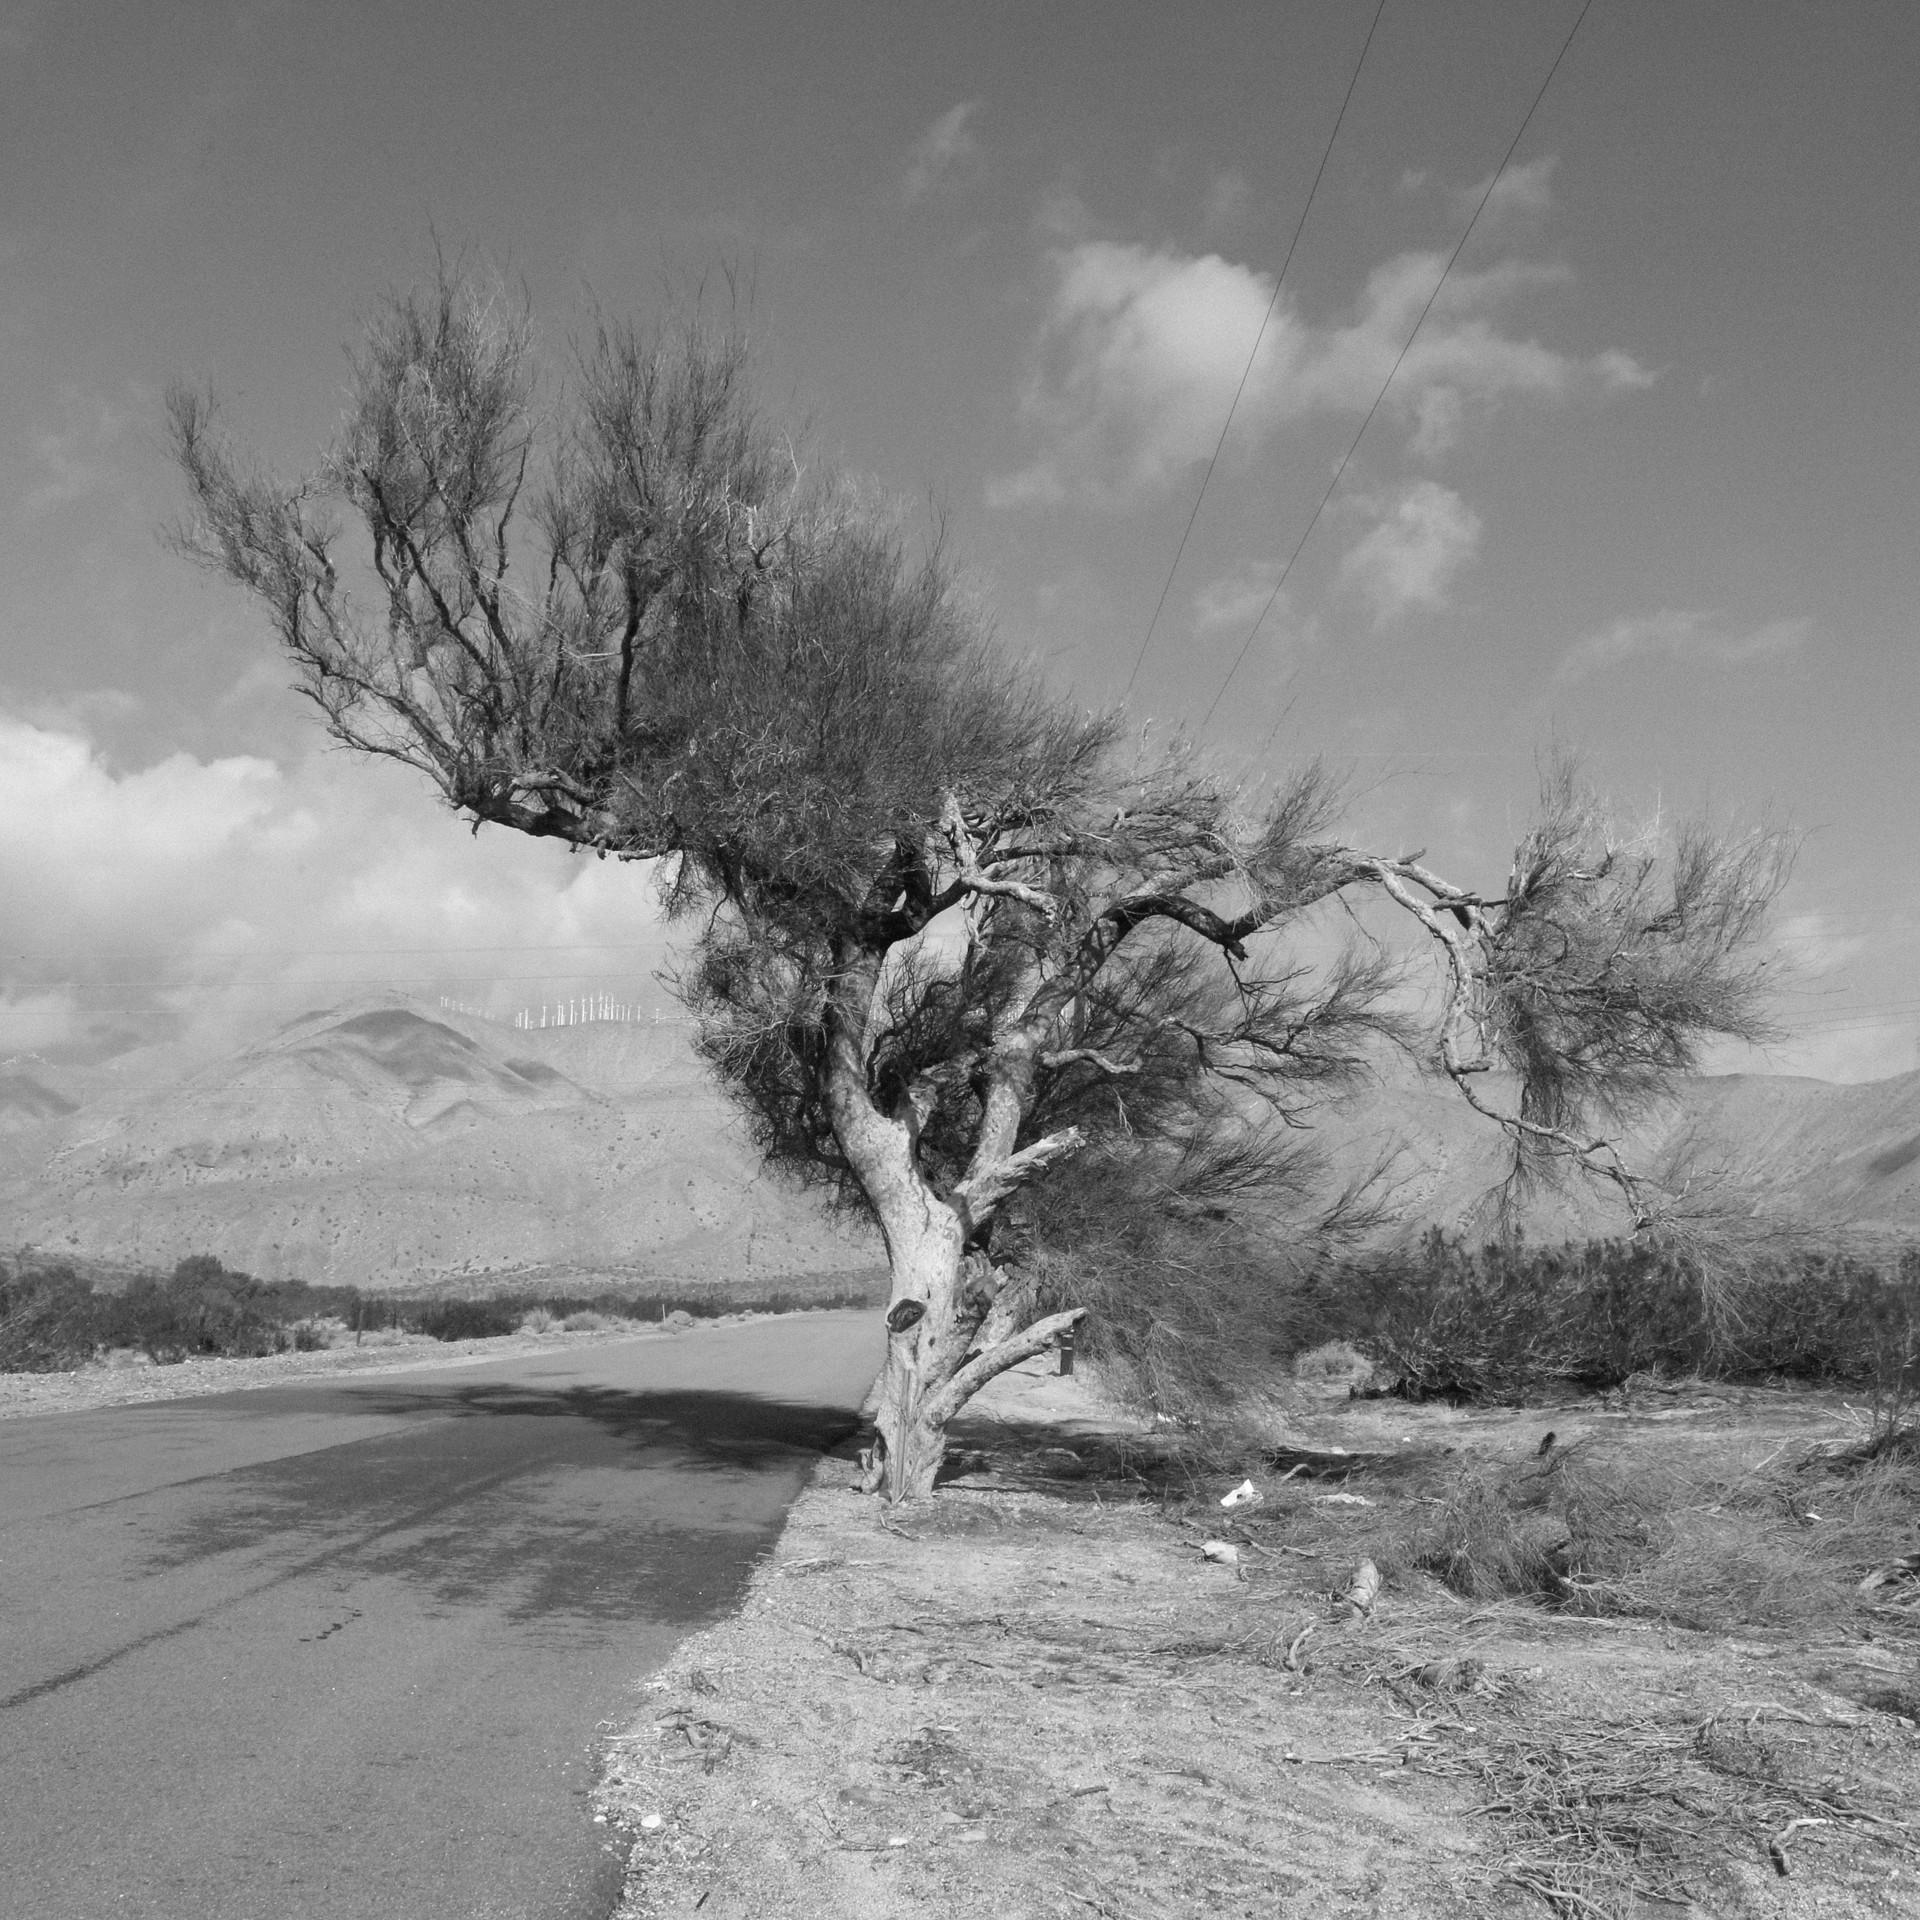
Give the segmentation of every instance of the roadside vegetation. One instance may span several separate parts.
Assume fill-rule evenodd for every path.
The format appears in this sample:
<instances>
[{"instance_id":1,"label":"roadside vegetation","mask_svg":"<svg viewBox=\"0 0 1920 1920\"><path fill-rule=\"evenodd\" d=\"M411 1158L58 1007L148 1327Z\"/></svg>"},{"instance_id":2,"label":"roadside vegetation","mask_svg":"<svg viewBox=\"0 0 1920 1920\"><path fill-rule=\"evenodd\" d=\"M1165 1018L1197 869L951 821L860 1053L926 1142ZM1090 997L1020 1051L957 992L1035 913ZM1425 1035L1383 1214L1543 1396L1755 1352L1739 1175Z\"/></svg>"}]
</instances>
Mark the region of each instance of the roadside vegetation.
<instances>
[{"instance_id":1,"label":"roadside vegetation","mask_svg":"<svg viewBox=\"0 0 1920 1920\"><path fill-rule=\"evenodd\" d=\"M270 1281L227 1268L214 1256L196 1255L180 1261L170 1274L141 1273L109 1287L61 1262L0 1262L0 1373L72 1372L117 1351L140 1354L155 1365L173 1365L198 1357L250 1358L309 1351L396 1334L423 1335L446 1342L501 1337L521 1332L591 1331L719 1316L873 1304L873 1290L852 1278L829 1289L776 1289L754 1297L717 1290L579 1295L511 1291L480 1298L427 1294L406 1296L292 1280Z\"/></svg>"},{"instance_id":2,"label":"roadside vegetation","mask_svg":"<svg viewBox=\"0 0 1920 1920\"><path fill-rule=\"evenodd\" d=\"M1344 1260L1280 1296L1272 1346L1286 1359L1338 1339L1352 1343L1374 1360L1383 1388L1410 1397L1522 1402L1549 1393L1614 1389L1638 1378L1799 1381L1912 1392L1920 1369L1920 1246L1872 1252L1806 1245L1752 1252L1734 1262L1643 1238L1539 1247L1518 1239L1474 1247L1435 1230L1416 1247Z\"/></svg>"},{"instance_id":3,"label":"roadside vegetation","mask_svg":"<svg viewBox=\"0 0 1920 1920\"><path fill-rule=\"evenodd\" d=\"M1237 1432L1118 1419L1034 1362L1015 1401L964 1418L939 1498L878 1513L852 1498L853 1464L829 1461L740 1612L679 1649L644 1716L609 1743L599 1800L635 1837L622 1920L707 1908L839 1920L839 1915L1341 1913L1607 1916L1913 1914L1920 1890L1920 1428L1910 1403L1872 1389L1637 1376L1597 1393L1554 1383L1548 1406L1366 1395L1372 1363L1343 1343L1270 1370L1265 1408L1243 1404Z\"/></svg>"}]
</instances>

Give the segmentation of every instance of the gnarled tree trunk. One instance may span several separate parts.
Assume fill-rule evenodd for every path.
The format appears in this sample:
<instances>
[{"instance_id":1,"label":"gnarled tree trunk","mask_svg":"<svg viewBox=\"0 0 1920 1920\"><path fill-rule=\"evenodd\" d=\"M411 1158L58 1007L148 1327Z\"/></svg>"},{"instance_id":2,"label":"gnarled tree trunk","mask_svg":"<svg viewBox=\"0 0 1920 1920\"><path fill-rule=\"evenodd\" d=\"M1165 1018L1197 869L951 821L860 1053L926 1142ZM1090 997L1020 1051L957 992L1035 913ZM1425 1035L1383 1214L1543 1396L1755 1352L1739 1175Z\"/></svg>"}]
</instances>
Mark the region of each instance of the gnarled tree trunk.
<instances>
[{"instance_id":1,"label":"gnarled tree trunk","mask_svg":"<svg viewBox=\"0 0 1920 1920\"><path fill-rule=\"evenodd\" d=\"M930 1494L945 1456L947 1423L988 1380L1055 1344L1085 1313L1078 1310L1039 1316L1029 1286L1017 1279L1008 1283L969 1242L1021 1179L1079 1144L1072 1130L1014 1153L1018 1106L1002 1100L963 1182L944 1198L928 1181L917 1159L921 1109L911 1088L890 1114L876 1105L870 1090L867 1064L869 1025L880 979L877 956L841 954L828 998L826 1095L835 1135L879 1222L888 1253L891 1278L887 1353L862 1486L892 1502Z\"/></svg>"},{"instance_id":2,"label":"gnarled tree trunk","mask_svg":"<svg viewBox=\"0 0 1920 1920\"><path fill-rule=\"evenodd\" d=\"M893 1286L887 1347L872 1443L866 1455L862 1486L892 1502L930 1495L945 1457L948 1424L963 1405L991 1379L1056 1344L1085 1314L1081 1308L1028 1319L1033 1305L1024 1283L1015 1281L992 1293L994 1276L984 1256L961 1254L959 1217L929 1194L932 1229L903 1248L888 1237Z\"/></svg>"}]
</instances>

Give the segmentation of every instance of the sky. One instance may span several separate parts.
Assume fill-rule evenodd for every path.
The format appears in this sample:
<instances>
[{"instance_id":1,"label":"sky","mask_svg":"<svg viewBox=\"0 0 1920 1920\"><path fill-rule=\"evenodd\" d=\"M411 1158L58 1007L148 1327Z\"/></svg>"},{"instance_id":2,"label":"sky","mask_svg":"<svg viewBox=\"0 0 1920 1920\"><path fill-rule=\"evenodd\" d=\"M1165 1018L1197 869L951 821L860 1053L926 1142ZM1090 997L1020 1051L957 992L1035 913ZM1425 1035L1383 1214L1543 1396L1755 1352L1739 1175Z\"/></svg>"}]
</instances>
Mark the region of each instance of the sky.
<instances>
[{"instance_id":1,"label":"sky","mask_svg":"<svg viewBox=\"0 0 1920 1920\"><path fill-rule=\"evenodd\" d=\"M1781 1043L1715 1064L1858 1081L1920 1067L1920 666L1916 521L1920 10L1901 0L1593 0L1504 172L1494 176L1580 11L1580 0L1385 0L1337 0L618 4L618 0L0 1L0 1052L82 1056L305 1008L325 993L388 983L505 1012L594 988L662 1006L663 933L644 873L462 825L401 773L330 750L251 607L171 554L160 536L183 504L160 430L168 381L213 382L236 432L289 472L314 462L340 418L347 346L383 296L431 274L435 242L524 287L555 360L596 313L648 317L738 288L775 410L805 421L823 455L935 514L1009 648L1068 690L1259 780L1317 754L1348 780L1348 835L1494 890L1549 751L1572 750L1627 817L1784 823L1803 837L1779 921Z\"/></svg>"}]
</instances>

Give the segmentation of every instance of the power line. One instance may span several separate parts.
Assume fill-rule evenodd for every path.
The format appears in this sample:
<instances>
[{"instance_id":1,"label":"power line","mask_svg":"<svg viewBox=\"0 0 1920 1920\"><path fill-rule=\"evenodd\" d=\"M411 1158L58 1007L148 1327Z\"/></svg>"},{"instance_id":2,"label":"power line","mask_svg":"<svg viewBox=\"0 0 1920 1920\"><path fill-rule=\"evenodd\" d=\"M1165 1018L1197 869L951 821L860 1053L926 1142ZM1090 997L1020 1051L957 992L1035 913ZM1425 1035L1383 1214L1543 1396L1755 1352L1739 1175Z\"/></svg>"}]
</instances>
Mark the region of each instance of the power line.
<instances>
[{"instance_id":1,"label":"power line","mask_svg":"<svg viewBox=\"0 0 1920 1920\"><path fill-rule=\"evenodd\" d=\"M1275 310L1285 276L1301 237L1387 2L1379 0L1376 11L1276 279L1270 299L1195 498L1122 696L1123 701L1131 695L1209 486L1219 458Z\"/></svg>"},{"instance_id":2,"label":"power line","mask_svg":"<svg viewBox=\"0 0 1920 1920\"><path fill-rule=\"evenodd\" d=\"M1199 725L1203 733L1219 707L1229 685L1250 651L1255 637L1275 603L1301 553L1342 480L1350 462L1467 243L1594 2L1583 0L1583 5L1426 302L1373 403L1339 463L1335 473ZM1271 734L1260 750L1263 757L1273 738Z\"/></svg>"}]
</instances>

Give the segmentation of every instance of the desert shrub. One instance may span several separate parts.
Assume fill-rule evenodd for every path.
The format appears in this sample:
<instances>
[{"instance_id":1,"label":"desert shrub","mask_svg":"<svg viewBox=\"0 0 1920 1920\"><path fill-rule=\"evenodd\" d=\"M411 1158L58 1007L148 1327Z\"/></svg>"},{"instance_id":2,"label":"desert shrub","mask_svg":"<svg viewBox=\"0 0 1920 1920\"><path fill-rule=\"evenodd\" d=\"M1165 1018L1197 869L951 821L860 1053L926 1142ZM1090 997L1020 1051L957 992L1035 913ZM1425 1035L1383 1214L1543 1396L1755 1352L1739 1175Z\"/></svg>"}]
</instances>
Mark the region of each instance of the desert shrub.
<instances>
[{"instance_id":1,"label":"desert shrub","mask_svg":"<svg viewBox=\"0 0 1920 1920\"><path fill-rule=\"evenodd\" d=\"M1406 1559L1436 1576L1455 1592L1475 1601L1553 1592L1560 1574L1554 1557L1565 1536L1554 1516L1515 1498L1516 1488L1506 1476L1479 1468L1465 1471L1449 1484L1432 1510L1389 1558Z\"/></svg>"},{"instance_id":2,"label":"desert shrub","mask_svg":"<svg viewBox=\"0 0 1920 1920\"><path fill-rule=\"evenodd\" d=\"M534 1307L522 1314L519 1321L519 1330L526 1334L543 1335L550 1333L563 1323L546 1307Z\"/></svg>"},{"instance_id":3,"label":"desert shrub","mask_svg":"<svg viewBox=\"0 0 1920 1920\"><path fill-rule=\"evenodd\" d=\"M255 1357L283 1350L285 1340L274 1291L244 1272L229 1271L213 1256L193 1256L178 1263L172 1276L154 1292L152 1324L166 1326L161 1342L186 1353Z\"/></svg>"},{"instance_id":4,"label":"desert shrub","mask_svg":"<svg viewBox=\"0 0 1920 1920\"><path fill-rule=\"evenodd\" d=\"M1356 1378L1371 1373L1373 1362L1349 1341L1334 1340L1320 1344L1297 1355L1293 1362L1293 1373L1298 1380L1331 1380Z\"/></svg>"},{"instance_id":5,"label":"desert shrub","mask_svg":"<svg viewBox=\"0 0 1920 1920\"><path fill-rule=\"evenodd\" d=\"M1630 1569L1608 1593L1597 1596L1594 1610L1647 1614L1696 1630L1713 1631L1744 1625L1783 1625L1831 1616L1843 1602L1844 1589L1825 1557L1775 1516L1694 1510L1687 1514L1684 1532L1643 1565Z\"/></svg>"},{"instance_id":6,"label":"desert shrub","mask_svg":"<svg viewBox=\"0 0 1920 1920\"><path fill-rule=\"evenodd\" d=\"M1296 1323L1323 1339L1350 1339L1396 1376L1409 1396L1515 1401L1559 1385L1589 1391L1619 1386L1637 1374L1725 1377L1770 1376L1887 1385L1887 1392L1920 1392L1920 1253L1879 1264L1842 1251L1803 1250L1747 1260L1733 1271L1709 1270L1688 1250L1644 1241L1604 1241L1545 1248L1518 1241L1473 1248L1435 1231L1418 1246L1348 1261L1297 1290Z\"/></svg>"},{"instance_id":7,"label":"desert shrub","mask_svg":"<svg viewBox=\"0 0 1920 1920\"><path fill-rule=\"evenodd\" d=\"M602 1312L589 1309L570 1314L563 1323L565 1330L574 1332L606 1330L618 1324L614 1318Z\"/></svg>"},{"instance_id":8,"label":"desert shrub","mask_svg":"<svg viewBox=\"0 0 1920 1920\"><path fill-rule=\"evenodd\" d=\"M86 1363L101 1340L99 1304L91 1283L63 1264L0 1276L0 1371L37 1372L74 1369Z\"/></svg>"},{"instance_id":9,"label":"desert shrub","mask_svg":"<svg viewBox=\"0 0 1920 1920\"><path fill-rule=\"evenodd\" d=\"M460 1299L429 1299L411 1305L406 1318L411 1330L447 1342L468 1339L499 1337L518 1332L521 1311L511 1303L500 1300Z\"/></svg>"},{"instance_id":10,"label":"desert shrub","mask_svg":"<svg viewBox=\"0 0 1920 1920\"><path fill-rule=\"evenodd\" d=\"M291 1343L296 1352L312 1352L329 1350L330 1342L327 1329L311 1321L303 1321L295 1324L291 1331Z\"/></svg>"},{"instance_id":11,"label":"desert shrub","mask_svg":"<svg viewBox=\"0 0 1920 1920\"><path fill-rule=\"evenodd\" d=\"M1538 1597L1570 1612L1655 1617L1700 1630L1790 1623L1830 1614L1846 1605L1859 1543L1799 1518L1788 1471L1756 1473L1710 1459L1678 1463L1585 1443L1519 1466L1468 1468L1449 1481L1433 1505L1384 1545L1385 1550L1429 1572L1466 1598ZM1888 1538L1883 1528L1874 1535L1876 1551Z\"/></svg>"},{"instance_id":12,"label":"desert shrub","mask_svg":"<svg viewBox=\"0 0 1920 1920\"><path fill-rule=\"evenodd\" d=\"M1206 1430L1225 1437L1274 1394L1276 1362L1345 1335L1345 1324L1327 1324L1315 1283L1340 1237L1340 1199L1327 1205L1312 1158L1251 1134L1202 1143L1174 1156L1104 1154L1073 1163L1035 1208L1028 1267L1041 1305L1084 1305L1089 1316L1074 1332L1075 1352L1091 1362L1105 1391L1124 1403L1190 1432Z\"/></svg>"}]
</instances>

